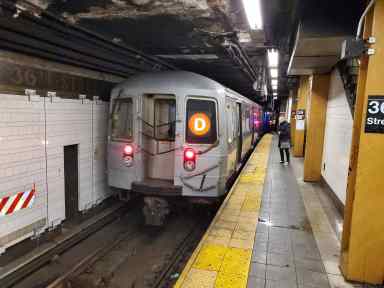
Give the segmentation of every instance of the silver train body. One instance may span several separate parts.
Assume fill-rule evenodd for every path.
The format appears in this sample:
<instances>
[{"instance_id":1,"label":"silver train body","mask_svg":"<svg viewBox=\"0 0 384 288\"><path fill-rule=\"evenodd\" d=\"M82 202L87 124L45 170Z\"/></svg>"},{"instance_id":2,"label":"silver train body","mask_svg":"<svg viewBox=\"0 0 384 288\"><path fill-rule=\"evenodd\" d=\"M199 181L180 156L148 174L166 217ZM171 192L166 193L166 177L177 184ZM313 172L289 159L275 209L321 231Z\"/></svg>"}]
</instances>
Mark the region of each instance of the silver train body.
<instances>
[{"instance_id":1,"label":"silver train body","mask_svg":"<svg viewBox=\"0 0 384 288\"><path fill-rule=\"evenodd\" d=\"M122 198L129 198L130 193L144 195L152 212L154 205L165 207L168 205L163 200L172 197L186 197L190 200L214 200L222 196L227 192L226 185L240 167L241 163L254 146L261 134L263 113L261 106L214 81L201 75L182 71L144 74L133 77L114 88L111 95L110 118L108 142L108 179L110 187L117 188ZM159 200L154 204L153 199Z\"/></svg>"}]
</instances>

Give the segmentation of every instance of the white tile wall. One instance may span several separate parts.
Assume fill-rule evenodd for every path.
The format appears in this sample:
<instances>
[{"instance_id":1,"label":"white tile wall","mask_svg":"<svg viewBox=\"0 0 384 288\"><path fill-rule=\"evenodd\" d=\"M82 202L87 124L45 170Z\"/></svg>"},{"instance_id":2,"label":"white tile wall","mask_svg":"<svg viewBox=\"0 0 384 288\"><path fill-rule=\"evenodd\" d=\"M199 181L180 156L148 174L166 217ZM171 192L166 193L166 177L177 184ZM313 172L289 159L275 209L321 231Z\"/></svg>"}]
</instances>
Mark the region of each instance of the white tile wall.
<instances>
[{"instance_id":1,"label":"white tile wall","mask_svg":"<svg viewBox=\"0 0 384 288\"><path fill-rule=\"evenodd\" d=\"M332 73L331 78L329 96L327 107L326 125L325 134L323 156L322 174L324 178L340 200L345 205L347 180L352 133L353 121L346 97L344 87L338 71L334 70Z\"/></svg>"},{"instance_id":2,"label":"white tile wall","mask_svg":"<svg viewBox=\"0 0 384 288\"><path fill-rule=\"evenodd\" d=\"M108 103L103 102L99 101L93 101L92 111L93 119L93 125L92 129L93 133L92 141L93 149L93 163L93 196L92 203L98 204L111 195L110 191L108 187L107 170L107 142L108 120L109 107Z\"/></svg>"},{"instance_id":3,"label":"white tile wall","mask_svg":"<svg viewBox=\"0 0 384 288\"><path fill-rule=\"evenodd\" d=\"M47 133L47 157L49 201L48 205L49 209L49 218L50 222L59 223L65 218L64 177L64 146L69 145L78 144L79 198L79 206L80 210L90 208L92 197L92 165L91 161L92 141L92 104L89 100L63 99L56 97L51 102L47 98L46 105Z\"/></svg>"},{"instance_id":4,"label":"white tile wall","mask_svg":"<svg viewBox=\"0 0 384 288\"><path fill-rule=\"evenodd\" d=\"M108 120L108 103L97 101L70 99L34 97L33 101L29 101L28 97L16 95L0 95L0 198L31 188L33 183L36 183L37 196L32 208L22 210L11 215L0 218L0 238L18 230L38 220L48 218L46 227L57 225L65 219L64 162L64 146L78 144L79 198L79 211L85 210L101 202L110 195L107 186L106 163L106 148Z\"/></svg>"},{"instance_id":5,"label":"white tile wall","mask_svg":"<svg viewBox=\"0 0 384 288\"><path fill-rule=\"evenodd\" d=\"M8 216L0 217L0 238L5 236L10 233L46 217L46 192L45 181L44 117L44 98L36 97L30 102L27 96L0 95L0 198L13 195L19 192L31 189L35 182L37 194L32 208L22 210Z\"/></svg>"}]
</instances>

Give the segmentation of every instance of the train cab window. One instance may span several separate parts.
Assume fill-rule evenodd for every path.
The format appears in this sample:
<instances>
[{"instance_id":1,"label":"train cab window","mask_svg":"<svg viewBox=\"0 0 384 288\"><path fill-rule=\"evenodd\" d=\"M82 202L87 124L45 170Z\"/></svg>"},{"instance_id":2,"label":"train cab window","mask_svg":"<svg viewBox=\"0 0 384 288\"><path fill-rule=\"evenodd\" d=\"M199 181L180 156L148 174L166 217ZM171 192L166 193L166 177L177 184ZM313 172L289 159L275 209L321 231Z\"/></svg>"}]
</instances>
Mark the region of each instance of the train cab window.
<instances>
[{"instance_id":1,"label":"train cab window","mask_svg":"<svg viewBox=\"0 0 384 288\"><path fill-rule=\"evenodd\" d=\"M162 140L175 141L175 135L176 113L176 101L173 99L155 99L155 138L158 140Z\"/></svg>"},{"instance_id":2,"label":"train cab window","mask_svg":"<svg viewBox=\"0 0 384 288\"><path fill-rule=\"evenodd\" d=\"M133 135L133 103L131 98L126 98L122 99L116 99L115 102L114 109L112 117L112 140L124 140L131 139Z\"/></svg>"},{"instance_id":3,"label":"train cab window","mask_svg":"<svg viewBox=\"0 0 384 288\"><path fill-rule=\"evenodd\" d=\"M195 99L188 99L186 107L187 111L186 132L186 143L207 144L214 144L217 140L217 127L216 106L216 102L211 100Z\"/></svg>"}]
</instances>

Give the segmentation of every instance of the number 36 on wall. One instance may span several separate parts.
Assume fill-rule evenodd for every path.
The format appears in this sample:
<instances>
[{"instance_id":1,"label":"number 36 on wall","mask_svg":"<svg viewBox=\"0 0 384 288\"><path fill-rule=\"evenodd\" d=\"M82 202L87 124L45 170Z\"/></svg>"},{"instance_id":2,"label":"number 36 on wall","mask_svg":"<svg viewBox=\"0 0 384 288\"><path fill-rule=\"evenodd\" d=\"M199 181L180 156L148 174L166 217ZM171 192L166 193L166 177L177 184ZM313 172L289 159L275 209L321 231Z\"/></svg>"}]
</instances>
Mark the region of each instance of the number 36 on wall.
<instances>
[{"instance_id":1,"label":"number 36 on wall","mask_svg":"<svg viewBox=\"0 0 384 288\"><path fill-rule=\"evenodd\" d=\"M384 101L373 100L368 102L368 112L371 114L375 114L380 113L384 114Z\"/></svg>"}]
</instances>

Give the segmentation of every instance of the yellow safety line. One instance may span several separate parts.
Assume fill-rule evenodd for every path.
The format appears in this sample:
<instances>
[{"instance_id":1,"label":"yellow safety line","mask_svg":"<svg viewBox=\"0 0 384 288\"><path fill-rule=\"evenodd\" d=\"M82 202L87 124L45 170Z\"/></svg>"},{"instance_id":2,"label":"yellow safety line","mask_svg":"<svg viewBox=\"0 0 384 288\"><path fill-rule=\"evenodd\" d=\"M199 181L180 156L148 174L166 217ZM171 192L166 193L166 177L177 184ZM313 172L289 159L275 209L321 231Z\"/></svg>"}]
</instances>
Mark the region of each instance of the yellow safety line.
<instances>
[{"instance_id":1,"label":"yellow safety line","mask_svg":"<svg viewBox=\"0 0 384 288\"><path fill-rule=\"evenodd\" d=\"M188 261L174 288L225 288L246 287L251 259L252 250L254 242L266 171L272 139L272 135L265 135L258 145L245 166L241 174L236 180L202 239Z\"/></svg>"}]
</instances>

